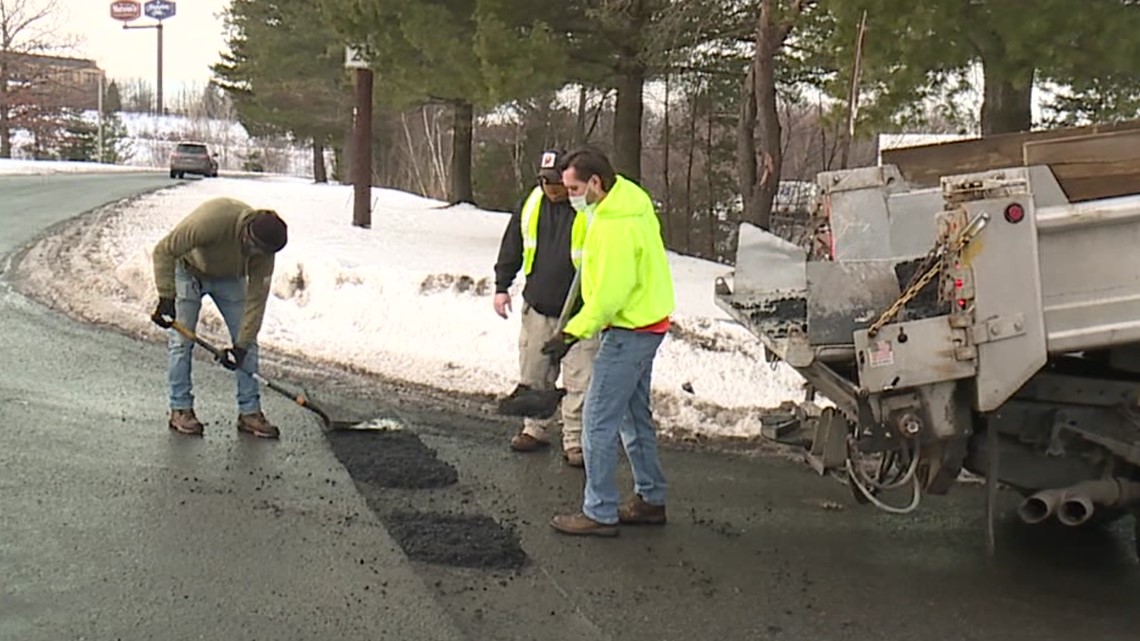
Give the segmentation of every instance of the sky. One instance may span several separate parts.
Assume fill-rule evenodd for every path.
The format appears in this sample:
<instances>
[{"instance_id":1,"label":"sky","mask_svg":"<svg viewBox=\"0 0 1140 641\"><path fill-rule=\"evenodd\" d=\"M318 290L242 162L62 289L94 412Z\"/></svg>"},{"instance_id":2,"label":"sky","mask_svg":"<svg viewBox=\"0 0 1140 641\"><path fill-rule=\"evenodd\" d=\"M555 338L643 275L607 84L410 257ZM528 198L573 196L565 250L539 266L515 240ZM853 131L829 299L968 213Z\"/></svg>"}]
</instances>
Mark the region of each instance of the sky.
<instances>
[{"instance_id":1,"label":"sky","mask_svg":"<svg viewBox=\"0 0 1140 641\"><path fill-rule=\"evenodd\" d=\"M95 60L110 79L121 80L139 78L155 83L157 70L157 41L154 29L123 30L121 22L110 18L111 0L57 0L64 13L61 17L63 30L81 39L74 55ZM164 91L171 95L184 85L204 85L211 77L209 66L218 61L220 52L225 50L222 14L230 0L177 0L175 16L164 21L163 38L163 59ZM156 22L144 15L129 24L137 26Z\"/></svg>"}]
</instances>

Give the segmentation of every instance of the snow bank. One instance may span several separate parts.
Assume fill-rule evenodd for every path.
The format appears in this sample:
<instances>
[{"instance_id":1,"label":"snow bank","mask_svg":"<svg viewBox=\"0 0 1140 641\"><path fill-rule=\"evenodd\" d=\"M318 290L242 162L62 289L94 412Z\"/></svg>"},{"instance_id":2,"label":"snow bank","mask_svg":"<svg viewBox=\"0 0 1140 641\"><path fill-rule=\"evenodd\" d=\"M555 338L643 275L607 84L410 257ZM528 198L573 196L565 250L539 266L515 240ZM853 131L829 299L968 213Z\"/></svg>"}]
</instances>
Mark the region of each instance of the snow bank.
<instances>
[{"instance_id":1,"label":"snow bank","mask_svg":"<svg viewBox=\"0 0 1140 641\"><path fill-rule=\"evenodd\" d=\"M69 173L133 172L146 171L164 171L151 167L130 166L90 162L42 161L0 158L0 175L27 175Z\"/></svg>"}]
</instances>

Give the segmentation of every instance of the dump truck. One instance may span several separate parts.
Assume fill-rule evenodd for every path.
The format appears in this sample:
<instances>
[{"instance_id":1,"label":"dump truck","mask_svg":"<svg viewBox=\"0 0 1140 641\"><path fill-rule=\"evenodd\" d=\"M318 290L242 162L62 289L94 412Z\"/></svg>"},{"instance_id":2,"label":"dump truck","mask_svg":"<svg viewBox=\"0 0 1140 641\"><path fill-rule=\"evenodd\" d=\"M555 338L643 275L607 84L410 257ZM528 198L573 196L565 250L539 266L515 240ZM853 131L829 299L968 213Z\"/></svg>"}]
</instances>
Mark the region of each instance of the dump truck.
<instances>
[{"instance_id":1,"label":"dump truck","mask_svg":"<svg viewBox=\"0 0 1140 641\"><path fill-rule=\"evenodd\" d=\"M819 173L819 233L812 243L796 243L742 223L734 268L714 283L717 304L763 343L768 360L795 368L810 391L793 413L813 467L848 484L858 500L901 515L917 509L924 495L944 495L969 475L1020 493L1019 517L1031 524L1053 519L1070 526L1109 522L1140 508L1140 194L1071 201L1048 165L1013 166L942 175L937 186L910 186L894 164Z\"/></svg>"}]
</instances>

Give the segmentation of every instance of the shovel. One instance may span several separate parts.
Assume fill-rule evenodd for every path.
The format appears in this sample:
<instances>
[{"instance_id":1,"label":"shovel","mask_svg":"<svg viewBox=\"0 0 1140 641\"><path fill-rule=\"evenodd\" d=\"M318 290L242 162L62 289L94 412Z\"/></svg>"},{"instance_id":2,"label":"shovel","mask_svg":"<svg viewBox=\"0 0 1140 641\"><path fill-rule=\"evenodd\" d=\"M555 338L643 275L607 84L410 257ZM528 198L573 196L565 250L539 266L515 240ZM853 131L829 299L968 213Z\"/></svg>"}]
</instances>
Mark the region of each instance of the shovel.
<instances>
[{"instance_id":1,"label":"shovel","mask_svg":"<svg viewBox=\"0 0 1140 641\"><path fill-rule=\"evenodd\" d=\"M332 421L329 416L323 409L316 405L302 393L295 393L255 372L251 372L251 376L260 383L288 398L298 405L316 414L320 419L325 429L331 431L346 430L359 423L355 421ZM220 357L223 351L203 339L194 332L175 320L171 325L178 333L200 346L216 358Z\"/></svg>"},{"instance_id":2,"label":"shovel","mask_svg":"<svg viewBox=\"0 0 1140 641\"><path fill-rule=\"evenodd\" d=\"M528 388L520 388L517 393L500 401L498 410L500 414L545 419L552 417L566 390L558 389L547 390ZM580 290L580 277L581 273L580 269L576 271L560 315L558 325L554 335L560 335L568 322L575 303L579 298Z\"/></svg>"}]
</instances>

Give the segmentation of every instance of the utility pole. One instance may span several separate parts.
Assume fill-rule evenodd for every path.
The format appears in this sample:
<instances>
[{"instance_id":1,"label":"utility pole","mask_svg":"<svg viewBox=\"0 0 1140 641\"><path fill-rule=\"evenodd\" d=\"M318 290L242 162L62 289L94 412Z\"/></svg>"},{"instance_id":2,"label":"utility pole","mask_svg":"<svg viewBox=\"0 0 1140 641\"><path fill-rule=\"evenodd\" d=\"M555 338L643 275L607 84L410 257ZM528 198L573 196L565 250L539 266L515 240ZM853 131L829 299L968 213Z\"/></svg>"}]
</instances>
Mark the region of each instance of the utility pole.
<instances>
[{"instance_id":1,"label":"utility pole","mask_svg":"<svg viewBox=\"0 0 1140 641\"><path fill-rule=\"evenodd\" d=\"M354 153L352 174L354 187L353 225L365 228L371 228L372 147L371 142L372 100L373 90L373 73L367 60L359 49L348 46L346 50L345 67L353 70L355 89L354 124L353 141Z\"/></svg>"},{"instance_id":2,"label":"utility pole","mask_svg":"<svg viewBox=\"0 0 1140 641\"><path fill-rule=\"evenodd\" d=\"M101 70L98 76L97 122L98 124L97 153L97 159L100 163L104 162L104 127L103 123L104 101L104 76Z\"/></svg>"}]
</instances>

